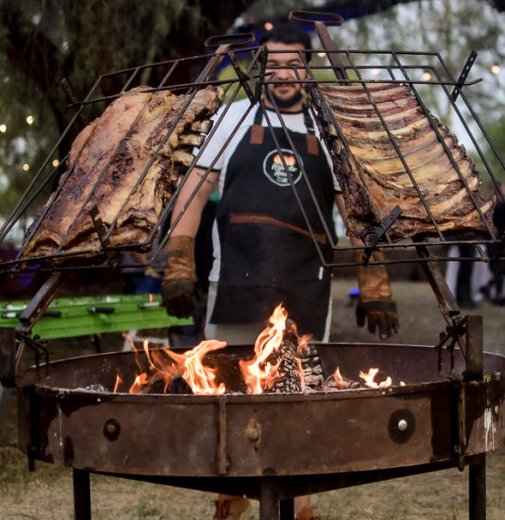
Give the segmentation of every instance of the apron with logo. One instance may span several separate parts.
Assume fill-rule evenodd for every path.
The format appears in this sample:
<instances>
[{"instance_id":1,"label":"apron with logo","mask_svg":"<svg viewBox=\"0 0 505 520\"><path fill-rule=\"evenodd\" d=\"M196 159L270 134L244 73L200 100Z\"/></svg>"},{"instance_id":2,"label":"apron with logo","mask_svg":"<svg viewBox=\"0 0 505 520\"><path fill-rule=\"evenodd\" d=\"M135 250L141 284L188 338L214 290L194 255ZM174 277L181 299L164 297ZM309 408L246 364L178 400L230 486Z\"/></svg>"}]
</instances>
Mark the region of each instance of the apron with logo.
<instances>
[{"instance_id":1,"label":"apron with logo","mask_svg":"<svg viewBox=\"0 0 505 520\"><path fill-rule=\"evenodd\" d=\"M255 116L254 125L246 132L229 161L222 195L217 210L217 221L221 250L220 274L215 305L210 322L219 324L260 323L268 319L277 305L282 304L286 309L290 318L297 324L299 333L311 333L317 338L323 336L330 294L330 270L323 267L301 206L326 260L332 260L332 250L314 201L318 204L327 227L335 240L332 216L335 191L330 168L320 144L314 134L313 122L305 108L304 113L308 134L288 131L310 183L310 190L298 164L298 158L291 149L283 128L261 127L262 111L260 106ZM271 132L275 132L283 160Z\"/></svg>"}]
</instances>

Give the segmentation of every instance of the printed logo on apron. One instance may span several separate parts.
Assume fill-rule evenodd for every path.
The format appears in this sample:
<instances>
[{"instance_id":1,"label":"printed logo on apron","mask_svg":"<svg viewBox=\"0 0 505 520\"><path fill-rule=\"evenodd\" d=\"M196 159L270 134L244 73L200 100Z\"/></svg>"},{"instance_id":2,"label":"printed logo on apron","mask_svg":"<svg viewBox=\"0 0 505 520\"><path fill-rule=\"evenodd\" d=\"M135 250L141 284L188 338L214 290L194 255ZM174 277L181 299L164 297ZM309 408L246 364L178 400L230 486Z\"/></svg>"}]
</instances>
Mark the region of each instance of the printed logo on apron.
<instances>
[{"instance_id":1,"label":"printed logo on apron","mask_svg":"<svg viewBox=\"0 0 505 520\"><path fill-rule=\"evenodd\" d=\"M281 149L284 162L278 149L276 148L267 154L263 162L263 172L270 181L277 185L282 187L287 186L291 186L291 183L296 184L300 179L302 174L298 164L297 159L292 150L288 149ZM284 167L284 163L289 171L287 173Z\"/></svg>"}]
</instances>

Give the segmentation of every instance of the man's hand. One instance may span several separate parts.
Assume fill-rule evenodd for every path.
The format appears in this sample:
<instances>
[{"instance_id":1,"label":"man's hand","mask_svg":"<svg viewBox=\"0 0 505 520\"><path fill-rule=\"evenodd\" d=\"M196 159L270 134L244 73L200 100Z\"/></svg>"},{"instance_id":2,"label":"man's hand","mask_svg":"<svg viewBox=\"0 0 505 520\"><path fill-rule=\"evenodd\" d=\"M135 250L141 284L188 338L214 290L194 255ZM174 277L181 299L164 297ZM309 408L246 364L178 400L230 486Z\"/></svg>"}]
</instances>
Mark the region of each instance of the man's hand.
<instances>
[{"instance_id":1,"label":"man's hand","mask_svg":"<svg viewBox=\"0 0 505 520\"><path fill-rule=\"evenodd\" d=\"M368 319L368 330L373 334L378 330L380 339L386 339L399 331L399 325L396 304L393 300L374 300L366 302L359 300L357 305L356 314L356 318L358 326L363 327Z\"/></svg>"},{"instance_id":2,"label":"man's hand","mask_svg":"<svg viewBox=\"0 0 505 520\"><path fill-rule=\"evenodd\" d=\"M168 314L181 318L187 317L191 315L195 306L195 284L197 279L196 274L194 251L194 238L187 236L176 236L169 239L167 245L167 263L163 275L161 292L162 296L162 302L166 309Z\"/></svg>"},{"instance_id":3,"label":"man's hand","mask_svg":"<svg viewBox=\"0 0 505 520\"><path fill-rule=\"evenodd\" d=\"M356 312L356 318L358 326L363 327L368 321L368 330L372 333L378 332L381 339L387 338L398 332L399 328L398 315L396 305L393 299L388 276L387 271L384 265L369 265L366 267L361 264L358 268L358 280L360 292ZM385 261L382 252L375 252L370 259L372 262ZM362 256L360 252L356 258L360 263L362 260Z\"/></svg>"}]
</instances>

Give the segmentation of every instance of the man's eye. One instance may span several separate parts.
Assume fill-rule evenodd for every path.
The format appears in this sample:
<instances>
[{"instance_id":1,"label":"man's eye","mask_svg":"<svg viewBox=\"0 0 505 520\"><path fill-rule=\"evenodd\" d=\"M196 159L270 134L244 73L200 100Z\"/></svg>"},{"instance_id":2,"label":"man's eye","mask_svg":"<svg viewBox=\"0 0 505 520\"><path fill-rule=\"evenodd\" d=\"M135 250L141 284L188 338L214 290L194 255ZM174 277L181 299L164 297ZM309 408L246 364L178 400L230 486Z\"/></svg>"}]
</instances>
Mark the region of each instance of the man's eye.
<instances>
[{"instance_id":1,"label":"man's eye","mask_svg":"<svg viewBox=\"0 0 505 520\"><path fill-rule=\"evenodd\" d=\"M285 64L274 62L267 62L266 65L267 68L280 68L293 69L300 68L304 67L303 63L299 62L292 62Z\"/></svg>"}]
</instances>

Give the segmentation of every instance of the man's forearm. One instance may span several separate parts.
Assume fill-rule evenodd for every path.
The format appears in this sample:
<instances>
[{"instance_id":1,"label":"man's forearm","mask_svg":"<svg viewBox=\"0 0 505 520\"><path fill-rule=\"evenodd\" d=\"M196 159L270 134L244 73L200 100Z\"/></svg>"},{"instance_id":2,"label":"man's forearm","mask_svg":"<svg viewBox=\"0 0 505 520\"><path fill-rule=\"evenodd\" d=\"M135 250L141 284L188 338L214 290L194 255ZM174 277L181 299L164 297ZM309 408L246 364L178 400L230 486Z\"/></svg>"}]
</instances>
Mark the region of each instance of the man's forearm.
<instances>
[{"instance_id":1,"label":"man's forearm","mask_svg":"<svg viewBox=\"0 0 505 520\"><path fill-rule=\"evenodd\" d=\"M175 203L171 221L173 228L172 236L184 236L195 237L199 228L202 212L207 202L209 197L214 190L217 182L218 175L216 172L212 172L205 177L205 170L194 168L183 185Z\"/></svg>"},{"instance_id":2,"label":"man's forearm","mask_svg":"<svg viewBox=\"0 0 505 520\"><path fill-rule=\"evenodd\" d=\"M335 194L335 203L346 228L348 229L347 224L347 213L343 196L341 193ZM351 244L356 247L363 247L363 242L358 238L348 234Z\"/></svg>"}]
</instances>

